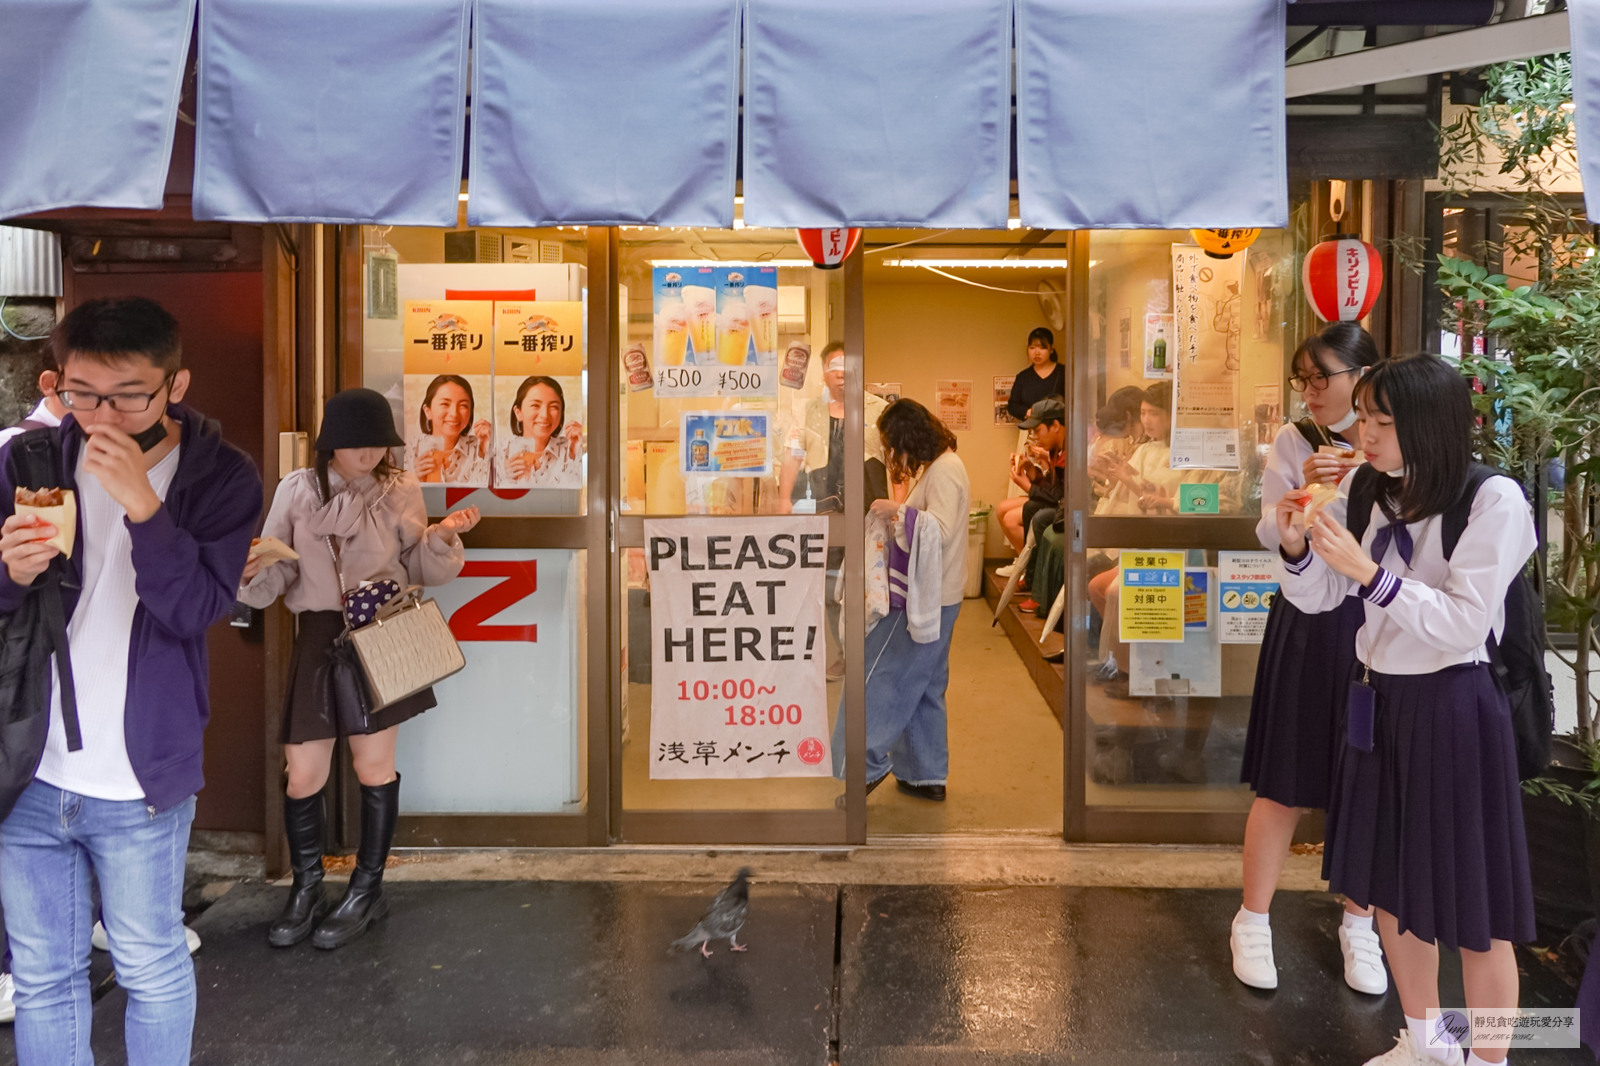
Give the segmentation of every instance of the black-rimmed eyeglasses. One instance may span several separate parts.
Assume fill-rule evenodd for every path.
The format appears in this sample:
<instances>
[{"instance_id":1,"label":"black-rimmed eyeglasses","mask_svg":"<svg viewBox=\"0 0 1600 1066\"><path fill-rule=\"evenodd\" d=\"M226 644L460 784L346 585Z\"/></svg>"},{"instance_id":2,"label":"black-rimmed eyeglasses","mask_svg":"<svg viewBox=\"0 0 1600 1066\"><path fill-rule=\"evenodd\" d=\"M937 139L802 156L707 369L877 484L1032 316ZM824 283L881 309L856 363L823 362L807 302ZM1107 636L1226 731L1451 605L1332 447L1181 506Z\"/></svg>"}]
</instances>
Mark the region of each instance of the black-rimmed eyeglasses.
<instances>
[{"instance_id":1,"label":"black-rimmed eyeglasses","mask_svg":"<svg viewBox=\"0 0 1600 1066\"><path fill-rule=\"evenodd\" d=\"M148 410L155 398L171 385L170 375L156 391L149 393L123 393L103 395L81 390L57 390L56 397L69 410L84 412L96 410L104 403L109 404L112 410L121 413L142 413Z\"/></svg>"},{"instance_id":2,"label":"black-rimmed eyeglasses","mask_svg":"<svg viewBox=\"0 0 1600 1066\"><path fill-rule=\"evenodd\" d=\"M1298 376L1291 376L1288 380L1290 386L1295 392L1303 393L1313 388L1318 391L1325 389L1328 385L1331 378L1346 374L1357 373L1360 368L1349 368L1330 374L1319 372L1308 377Z\"/></svg>"}]
</instances>

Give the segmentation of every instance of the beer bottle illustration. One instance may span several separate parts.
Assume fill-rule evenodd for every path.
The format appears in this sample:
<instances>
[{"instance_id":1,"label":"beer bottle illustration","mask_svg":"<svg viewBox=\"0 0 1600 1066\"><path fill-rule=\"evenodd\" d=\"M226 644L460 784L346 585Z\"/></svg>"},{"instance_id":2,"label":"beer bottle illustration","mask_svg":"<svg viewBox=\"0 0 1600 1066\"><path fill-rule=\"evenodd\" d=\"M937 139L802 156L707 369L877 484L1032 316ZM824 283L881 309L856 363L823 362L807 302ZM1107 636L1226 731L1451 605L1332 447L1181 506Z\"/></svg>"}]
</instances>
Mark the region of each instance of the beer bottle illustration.
<instances>
[{"instance_id":1,"label":"beer bottle illustration","mask_svg":"<svg viewBox=\"0 0 1600 1066\"><path fill-rule=\"evenodd\" d=\"M696 429L689 446L689 469L694 470L709 470L709 443L706 439L704 429Z\"/></svg>"}]
</instances>

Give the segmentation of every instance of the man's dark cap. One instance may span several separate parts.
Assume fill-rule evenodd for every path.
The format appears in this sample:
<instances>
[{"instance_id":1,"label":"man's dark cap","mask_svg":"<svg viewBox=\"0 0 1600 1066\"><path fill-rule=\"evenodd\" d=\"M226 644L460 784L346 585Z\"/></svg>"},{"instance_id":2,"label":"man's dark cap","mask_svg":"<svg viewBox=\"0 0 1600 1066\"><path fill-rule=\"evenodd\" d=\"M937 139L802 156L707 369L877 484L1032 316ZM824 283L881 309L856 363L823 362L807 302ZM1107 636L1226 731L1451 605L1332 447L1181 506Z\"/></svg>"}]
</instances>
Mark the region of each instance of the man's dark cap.
<instances>
[{"instance_id":1,"label":"man's dark cap","mask_svg":"<svg viewBox=\"0 0 1600 1066\"><path fill-rule=\"evenodd\" d=\"M1064 401L1057 397L1046 397L1033 404L1026 419L1019 423L1019 429L1030 430L1048 422L1066 422L1066 412Z\"/></svg>"}]
</instances>

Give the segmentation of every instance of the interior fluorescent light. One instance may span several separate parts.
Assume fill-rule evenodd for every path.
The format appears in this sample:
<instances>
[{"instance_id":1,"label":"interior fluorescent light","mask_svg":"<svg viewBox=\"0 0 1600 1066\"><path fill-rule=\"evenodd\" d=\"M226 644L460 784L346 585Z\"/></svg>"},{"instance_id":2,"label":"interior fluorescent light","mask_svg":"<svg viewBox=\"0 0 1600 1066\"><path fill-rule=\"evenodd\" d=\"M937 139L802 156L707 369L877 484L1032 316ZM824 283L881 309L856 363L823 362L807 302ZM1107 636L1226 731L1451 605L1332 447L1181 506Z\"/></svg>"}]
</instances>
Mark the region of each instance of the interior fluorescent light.
<instances>
[{"instance_id":1,"label":"interior fluorescent light","mask_svg":"<svg viewBox=\"0 0 1600 1066\"><path fill-rule=\"evenodd\" d=\"M893 267L927 267L947 269L954 268L991 268L1066 269L1069 263L1068 259L980 259L976 258L962 259L943 259L922 258L918 259L893 259L885 260L885 265Z\"/></svg>"},{"instance_id":2,"label":"interior fluorescent light","mask_svg":"<svg viewBox=\"0 0 1600 1066\"><path fill-rule=\"evenodd\" d=\"M651 267L681 267L688 268L711 267L813 267L814 263L808 259L777 259L761 261L681 260L674 259L668 260L650 260Z\"/></svg>"},{"instance_id":3,"label":"interior fluorescent light","mask_svg":"<svg viewBox=\"0 0 1600 1066\"><path fill-rule=\"evenodd\" d=\"M468 199L468 193L463 192L458 195L458 200L465 203Z\"/></svg>"},{"instance_id":4,"label":"interior fluorescent light","mask_svg":"<svg viewBox=\"0 0 1600 1066\"><path fill-rule=\"evenodd\" d=\"M1007 220L1007 230L1019 230L1023 227L1020 218L1011 218Z\"/></svg>"}]
</instances>

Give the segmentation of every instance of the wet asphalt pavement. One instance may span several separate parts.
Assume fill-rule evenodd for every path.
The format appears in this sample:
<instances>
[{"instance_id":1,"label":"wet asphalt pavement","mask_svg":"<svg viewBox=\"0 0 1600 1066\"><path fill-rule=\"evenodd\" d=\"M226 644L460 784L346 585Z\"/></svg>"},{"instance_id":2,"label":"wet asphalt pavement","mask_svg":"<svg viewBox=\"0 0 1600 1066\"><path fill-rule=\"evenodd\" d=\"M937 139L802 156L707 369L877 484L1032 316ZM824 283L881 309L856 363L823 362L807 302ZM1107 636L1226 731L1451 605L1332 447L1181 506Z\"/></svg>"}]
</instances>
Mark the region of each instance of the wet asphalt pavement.
<instances>
[{"instance_id":1,"label":"wet asphalt pavement","mask_svg":"<svg viewBox=\"0 0 1600 1066\"><path fill-rule=\"evenodd\" d=\"M1239 899L1235 890L1024 887L754 885L744 955L717 944L712 959L667 952L667 944L693 926L715 887L675 883L395 882L392 915L365 938L335 953L266 947L264 933L284 890L242 883L194 923L205 944L196 958L199 1004L193 1061L200 1066L272 1066L694 1064L1106 1064L1358 1064L1388 1048L1403 1021L1396 996L1366 997L1343 986L1336 933L1340 906L1323 894L1280 892L1273 908L1280 989L1266 994L1241 986L1228 966L1227 927ZM114 989L97 1004L93 1042L97 1063L125 1063L120 1034L124 994ZM1552 971L1523 953L1523 1005L1570 1006L1573 992ZM1513 1063L1592 1063L1584 1051L1517 1052ZM1447 958L1447 1002L1461 1002L1458 972ZM15 1062L9 1034L0 1035L0 1065Z\"/></svg>"}]
</instances>

